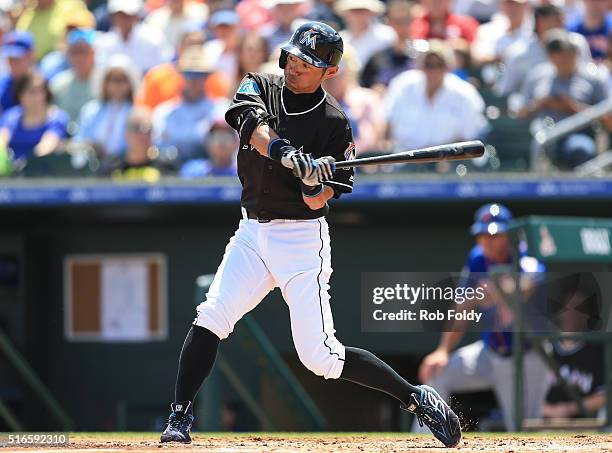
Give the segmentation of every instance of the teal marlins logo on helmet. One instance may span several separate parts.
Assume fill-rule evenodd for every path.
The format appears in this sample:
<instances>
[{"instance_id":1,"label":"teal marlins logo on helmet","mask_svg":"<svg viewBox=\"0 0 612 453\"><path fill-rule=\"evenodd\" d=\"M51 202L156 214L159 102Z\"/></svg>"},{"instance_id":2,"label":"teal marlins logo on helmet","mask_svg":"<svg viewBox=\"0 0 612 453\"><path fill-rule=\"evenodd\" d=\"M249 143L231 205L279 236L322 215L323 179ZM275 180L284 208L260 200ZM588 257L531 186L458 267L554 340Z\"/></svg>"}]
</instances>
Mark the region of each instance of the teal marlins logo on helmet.
<instances>
[{"instance_id":1,"label":"teal marlins logo on helmet","mask_svg":"<svg viewBox=\"0 0 612 453\"><path fill-rule=\"evenodd\" d=\"M281 47L281 54L279 62L279 66L284 69L287 61L288 55L291 54L316 67L325 68L338 65L342 57L343 51L343 42L341 37L333 28L326 24L314 21L305 23L296 29L288 43Z\"/></svg>"}]
</instances>

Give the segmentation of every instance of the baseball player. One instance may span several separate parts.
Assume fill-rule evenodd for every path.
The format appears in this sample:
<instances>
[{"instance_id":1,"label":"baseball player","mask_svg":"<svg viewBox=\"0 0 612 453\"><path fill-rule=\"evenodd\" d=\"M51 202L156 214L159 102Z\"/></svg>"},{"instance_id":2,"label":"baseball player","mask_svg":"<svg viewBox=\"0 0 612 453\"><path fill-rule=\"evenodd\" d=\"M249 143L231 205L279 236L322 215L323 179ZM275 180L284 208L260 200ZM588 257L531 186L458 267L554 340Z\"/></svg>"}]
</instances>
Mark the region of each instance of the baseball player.
<instances>
[{"instance_id":1,"label":"baseball player","mask_svg":"<svg viewBox=\"0 0 612 453\"><path fill-rule=\"evenodd\" d=\"M467 284L486 288L485 303L480 303L478 307L482 313L487 326L496 327L497 331L482 331L480 340L454 350L464 334L463 330L442 333L438 348L425 357L419 368L419 377L421 381L435 387L445 398L454 392L459 393L492 389L502 410L506 429L511 432L520 429L514 424L513 383L515 375L512 353L512 334L514 319L513 312L505 302L502 294L494 290L495 284L490 282L489 274L493 266L512 264L515 253L507 233L512 216L507 207L497 203L483 205L477 211L470 232L474 237L477 244L470 250L462 273ZM524 405L526 418L539 418L548 386L546 365L537 353L526 344L524 374L525 384ZM520 250L518 264L526 280L537 281L545 270L544 265L526 254L526 250ZM522 296L527 301L531 290L524 288ZM414 431L420 431L422 427L414 424ZM525 304L525 310L529 310L529 304Z\"/></svg>"},{"instance_id":2,"label":"baseball player","mask_svg":"<svg viewBox=\"0 0 612 453\"><path fill-rule=\"evenodd\" d=\"M293 341L301 362L314 373L327 379L343 379L385 392L399 400L402 408L411 411L447 448L457 445L461 437L460 422L455 414L432 387L411 385L385 363L368 351L343 345L335 336L328 288L332 271L330 237L325 216L329 210L327 200L352 192L353 170L334 169L335 159L344 160L354 155L352 132L345 114L335 100L321 88L321 82L336 75L343 51L343 41L336 31L324 23L308 22L299 27L282 50L279 63L285 76L250 73L243 79L226 114L226 121L239 132L238 174L243 187L241 199L242 219L236 232L227 245L224 256L204 301L197 308L197 317L188 333L180 355L174 400L167 426L160 438L162 442L191 442L190 431L193 420L192 403L198 390L212 368L220 340L227 338L236 323L273 289L278 286L289 308Z\"/></svg>"}]
</instances>

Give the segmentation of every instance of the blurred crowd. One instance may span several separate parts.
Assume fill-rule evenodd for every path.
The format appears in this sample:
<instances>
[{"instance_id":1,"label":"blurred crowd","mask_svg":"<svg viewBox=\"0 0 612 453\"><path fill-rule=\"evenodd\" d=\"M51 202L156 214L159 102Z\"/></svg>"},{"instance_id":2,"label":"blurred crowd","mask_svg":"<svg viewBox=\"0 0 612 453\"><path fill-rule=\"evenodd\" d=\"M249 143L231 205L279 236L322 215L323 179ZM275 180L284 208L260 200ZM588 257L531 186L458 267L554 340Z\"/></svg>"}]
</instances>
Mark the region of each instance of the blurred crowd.
<instances>
[{"instance_id":1,"label":"blurred crowd","mask_svg":"<svg viewBox=\"0 0 612 453\"><path fill-rule=\"evenodd\" d=\"M224 121L224 111L246 72L278 72L279 47L289 39L294 29L306 20L324 21L340 31L346 47L338 76L326 82L324 88L340 102L352 124L358 156L473 139L494 140L509 120L524 135L536 130L534 123L548 126L607 99L612 85L612 0L415 0L252 0L108 0L0 0L0 174L54 174L54 165L40 166L39 162L53 156L66 156L72 166L86 165L92 174L154 182L166 174L188 178L236 174L237 135ZM571 170L596 156L597 148L593 131L589 128L571 133L556 145L550 159L557 168ZM475 166L498 168L504 159L504 144L514 141L511 134ZM612 130L612 118L602 117L603 130ZM427 169L444 173L456 169L439 165Z\"/></svg>"}]
</instances>

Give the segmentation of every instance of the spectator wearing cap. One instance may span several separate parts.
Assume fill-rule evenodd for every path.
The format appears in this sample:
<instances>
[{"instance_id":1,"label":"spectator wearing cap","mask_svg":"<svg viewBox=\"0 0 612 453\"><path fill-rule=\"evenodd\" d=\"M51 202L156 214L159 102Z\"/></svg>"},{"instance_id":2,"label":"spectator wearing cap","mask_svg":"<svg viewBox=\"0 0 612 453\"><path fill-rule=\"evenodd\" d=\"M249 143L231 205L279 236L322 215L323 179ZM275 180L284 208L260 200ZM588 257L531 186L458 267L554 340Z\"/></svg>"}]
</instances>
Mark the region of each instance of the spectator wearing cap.
<instances>
[{"instance_id":1,"label":"spectator wearing cap","mask_svg":"<svg viewBox=\"0 0 612 453\"><path fill-rule=\"evenodd\" d=\"M146 73L142 81L136 102L139 106L146 106L152 110L162 103L179 98L186 82L183 75L177 66L177 64L186 49L193 46L203 46L205 42L205 32L200 28L187 31L183 34L176 50L178 60L174 62L163 63L153 68ZM229 91L230 84L221 74L214 74L206 78L203 83L207 97L212 98L217 98L226 96Z\"/></svg>"},{"instance_id":2,"label":"spectator wearing cap","mask_svg":"<svg viewBox=\"0 0 612 453\"><path fill-rule=\"evenodd\" d=\"M171 164L160 157L160 152L152 143L152 121L150 111L144 108L134 108L127 119L126 138L127 149L124 155L111 157L101 166L99 174L103 176L110 176L113 180L128 181L142 181L150 183L157 183L163 175L174 173L174 168Z\"/></svg>"},{"instance_id":3,"label":"spectator wearing cap","mask_svg":"<svg viewBox=\"0 0 612 453\"><path fill-rule=\"evenodd\" d=\"M345 24L342 18L335 10L335 0L314 0L311 8L306 17L308 20L326 23L336 30L341 30L345 28Z\"/></svg>"},{"instance_id":4,"label":"spectator wearing cap","mask_svg":"<svg viewBox=\"0 0 612 453\"><path fill-rule=\"evenodd\" d=\"M561 29L548 31L545 37L545 44L550 63L539 66L528 75L521 90L524 107L518 112L521 117L551 118L557 122L604 100L609 97L607 84L594 65L584 66L578 64L578 51L568 32ZM596 150L595 143L585 130L569 135L558 143L554 160L561 168L571 169L595 156Z\"/></svg>"},{"instance_id":5,"label":"spectator wearing cap","mask_svg":"<svg viewBox=\"0 0 612 453\"><path fill-rule=\"evenodd\" d=\"M41 60L39 66L41 73L50 81L59 73L69 68L70 64L67 52L68 44L67 39L70 32L78 28L83 29L94 29L96 25L95 18L92 13L87 10L80 10L71 15L66 23L65 34L60 41L56 49L46 54Z\"/></svg>"},{"instance_id":6,"label":"spectator wearing cap","mask_svg":"<svg viewBox=\"0 0 612 453\"><path fill-rule=\"evenodd\" d=\"M414 67L415 61L415 51L412 46L410 28L413 16L413 3L409 0L390 0L387 5L386 17L388 25L392 27L396 34L396 38L393 44L374 54L367 62L362 70L360 82L363 87L378 89L382 94L392 79L400 73Z\"/></svg>"},{"instance_id":7,"label":"spectator wearing cap","mask_svg":"<svg viewBox=\"0 0 612 453\"><path fill-rule=\"evenodd\" d=\"M384 125L382 98L375 90L359 86L358 81L360 66L354 50L345 46L344 54L339 66L339 70L334 78L326 80L323 85L324 89L336 99L349 119L352 128L355 148L360 153L380 150L379 141Z\"/></svg>"},{"instance_id":8,"label":"spectator wearing cap","mask_svg":"<svg viewBox=\"0 0 612 453\"><path fill-rule=\"evenodd\" d=\"M423 9L423 15L417 18L412 22L411 31L413 39L435 39L446 40L460 38L464 39L471 44L475 37L478 26L478 22L473 18L456 14L451 11L452 0L421 0L421 5Z\"/></svg>"},{"instance_id":9,"label":"spectator wearing cap","mask_svg":"<svg viewBox=\"0 0 612 453\"><path fill-rule=\"evenodd\" d=\"M229 80L233 80L237 74L238 56L238 47L240 43L241 35L239 24L239 18L236 12L232 10L226 9L217 11L211 15L208 25L208 27L216 38L205 43L204 47L204 51L208 58L215 62L214 69L224 74Z\"/></svg>"},{"instance_id":10,"label":"spectator wearing cap","mask_svg":"<svg viewBox=\"0 0 612 453\"><path fill-rule=\"evenodd\" d=\"M67 136L68 115L52 104L52 95L45 79L40 73L30 72L18 80L15 86L15 91L19 104L5 111L0 119L0 147L12 149L15 161L24 161L32 157L46 155L53 152Z\"/></svg>"},{"instance_id":11,"label":"spectator wearing cap","mask_svg":"<svg viewBox=\"0 0 612 453\"><path fill-rule=\"evenodd\" d=\"M515 43L524 40L528 40L533 33L533 25L529 19L530 7L528 0L498 0L499 8L499 12L493 16L492 20L479 26L476 35L476 37L471 50L474 61L480 65L502 61L503 59L507 58L507 50Z\"/></svg>"},{"instance_id":12,"label":"spectator wearing cap","mask_svg":"<svg viewBox=\"0 0 612 453\"><path fill-rule=\"evenodd\" d=\"M599 62L605 59L610 51L612 36L612 3L608 0L583 0L584 13L570 23L567 28L570 31L578 33L586 38L589 45L592 56L595 61Z\"/></svg>"},{"instance_id":13,"label":"spectator wearing cap","mask_svg":"<svg viewBox=\"0 0 612 453\"><path fill-rule=\"evenodd\" d=\"M32 35L28 32L22 32L15 31L5 34L3 38L2 51L3 56L8 60L9 74L0 75L0 105L2 112L18 104L18 100L15 91L15 85L18 80L28 74L35 67L34 46L34 40Z\"/></svg>"},{"instance_id":14,"label":"spectator wearing cap","mask_svg":"<svg viewBox=\"0 0 612 453\"><path fill-rule=\"evenodd\" d=\"M223 118L227 105L226 100L212 100L207 97L204 90L204 80L212 72L214 63L204 52L202 47L192 46L184 51L179 61L178 66L185 80L183 90L179 99L161 104L155 109L153 123L154 143L164 152L172 149L176 149L179 159L183 161L198 155L202 154L205 141L211 125L216 119Z\"/></svg>"},{"instance_id":15,"label":"spectator wearing cap","mask_svg":"<svg viewBox=\"0 0 612 453\"><path fill-rule=\"evenodd\" d=\"M360 65L365 65L371 56L392 44L396 39L395 31L389 26L381 23L378 17L385 12L385 5L379 0L339 0L335 7L337 11L345 21L347 28L340 33L345 43L349 43L355 50L358 56Z\"/></svg>"},{"instance_id":16,"label":"spectator wearing cap","mask_svg":"<svg viewBox=\"0 0 612 453\"><path fill-rule=\"evenodd\" d=\"M0 43L3 42L4 37L6 33L8 33L12 30L13 26L12 22L7 15L0 12ZM0 74L5 74L9 72L8 64L7 59L2 53L0 48Z\"/></svg>"},{"instance_id":17,"label":"spectator wearing cap","mask_svg":"<svg viewBox=\"0 0 612 453\"><path fill-rule=\"evenodd\" d=\"M140 78L140 71L126 55L113 55L100 70L95 72L93 84L96 97L84 105L79 114L78 129L73 141L87 143L93 146L102 160L108 157L124 154L126 148L126 132L127 120L133 107L134 95L137 89Z\"/></svg>"},{"instance_id":18,"label":"spectator wearing cap","mask_svg":"<svg viewBox=\"0 0 612 453\"><path fill-rule=\"evenodd\" d=\"M418 69L404 72L391 81L385 97L385 117L387 124L387 137L391 139L392 145L410 149L436 145L464 140L476 139L483 133L487 123L483 113L485 105L483 99L472 85L449 72L454 66L454 55L447 43L440 41L431 41L428 49L418 58Z\"/></svg>"},{"instance_id":19,"label":"spectator wearing cap","mask_svg":"<svg viewBox=\"0 0 612 453\"><path fill-rule=\"evenodd\" d=\"M534 35L526 40L520 40L508 47L503 61L505 70L496 84L495 88L499 95L507 96L513 93L519 92L526 77L537 65L548 62L548 58L544 43L544 37L549 30L564 27L563 11L556 6L548 4L534 7ZM578 49L578 53L581 61L586 62L591 61L590 49L584 37L576 33L571 33L570 38Z\"/></svg>"},{"instance_id":20,"label":"spectator wearing cap","mask_svg":"<svg viewBox=\"0 0 612 453\"><path fill-rule=\"evenodd\" d=\"M272 17L271 12L265 0L242 0L235 5L235 10L238 14L240 18L240 23L242 28L248 31L258 31L264 26L272 21Z\"/></svg>"},{"instance_id":21,"label":"spectator wearing cap","mask_svg":"<svg viewBox=\"0 0 612 453\"><path fill-rule=\"evenodd\" d=\"M489 22L495 13L497 12L498 6L497 0L455 0L453 8L454 13L463 16L471 17L475 19L480 23L484 23Z\"/></svg>"},{"instance_id":22,"label":"spectator wearing cap","mask_svg":"<svg viewBox=\"0 0 612 453\"><path fill-rule=\"evenodd\" d=\"M461 305L462 311L478 310L482 315L478 328L481 332L481 339L455 350L468 327L467 323L456 323L451 331L442 333L438 348L424 358L418 370L420 382L434 386L444 399L455 393L493 390L502 413L505 427L509 431L517 431L513 418L514 412L514 400L513 385L515 377L515 370L512 354L512 335L514 316L508 301L514 290L509 293L503 292L507 285L502 285L500 290L491 280L489 274L496 266L509 266L517 255L521 275L521 300L528 311L535 287L546 268L534 258L526 255L522 246L519 251L514 251L507 232L512 215L506 207L497 203L483 205L476 213L474 223L469 230L477 243L469 252L458 287L472 288L484 295L480 300L467 300ZM540 418L542 407L548 386L547 379L547 367L535 350L527 348L524 357L524 413L526 418ZM498 271L497 278L514 278L508 275L501 276ZM415 424L415 430L420 431L419 427Z\"/></svg>"},{"instance_id":23,"label":"spectator wearing cap","mask_svg":"<svg viewBox=\"0 0 612 453\"><path fill-rule=\"evenodd\" d=\"M293 24L295 20L305 16L307 6L305 0L263 0L266 1L271 11L271 15L272 19L270 23L262 27L260 31L263 36L267 39L269 48L273 50L287 42L291 37L294 31Z\"/></svg>"},{"instance_id":24,"label":"spectator wearing cap","mask_svg":"<svg viewBox=\"0 0 612 453\"><path fill-rule=\"evenodd\" d=\"M219 120L212 125L206 140L206 147L208 155L206 159L198 158L189 160L181 167L180 176L187 179L199 177L216 176L237 176L237 169L236 156L238 152L239 140L238 136L234 130L223 120Z\"/></svg>"},{"instance_id":25,"label":"spectator wearing cap","mask_svg":"<svg viewBox=\"0 0 612 453\"><path fill-rule=\"evenodd\" d=\"M160 31L145 24L139 22L139 15L143 7L142 0L108 0L108 11L111 16L111 29L107 32L102 34L96 41L96 56L103 65L111 56L119 54L125 55L130 58L142 73L157 65L172 60L173 50L166 41L164 36Z\"/></svg>"},{"instance_id":26,"label":"spectator wearing cap","mask_svg":"<svg viewBox=\"0 0 612 453\"><path fill-rule=\"evenodd\" d=\"M50 87L57 105L69 114L71 121L76 122L82 107L88 102L94 98L93 85L93 77L95 58L95 52L93 46L96 32L92 29L74 29L67 36L67 55L70 67L57 75L50 83Z\"/></svg>"},{"instance_id":27,"label":"spectator wearing cap","mask_svg":"<svg viewBox=\"0 0 612 453\"><path fill-rule=\"evenodd\" d=\"M31 6L26 7L16 24L16 29L24 31L28 31L33 34L35 45L35 52L36 60L39 61L48 53L56 49L58 45L65 35L66 24L72 16L88 9L81 0L38 0Z\"/></svg>"},{"instance_id":28,"label":"spectator wearing cap","mask_svg":"<svg viewBox=\"0 0 612 453\"><path fill-rule=\"evenodd\" d=\"M174 48L178 46L183 32L195 23L200 24L204 24L208 17L208 7L203 3L191 0L167 0L163 6L150 12L145 19L145 23L150 26L165 34L168 43Z\"/></svg>"}]
</instances>

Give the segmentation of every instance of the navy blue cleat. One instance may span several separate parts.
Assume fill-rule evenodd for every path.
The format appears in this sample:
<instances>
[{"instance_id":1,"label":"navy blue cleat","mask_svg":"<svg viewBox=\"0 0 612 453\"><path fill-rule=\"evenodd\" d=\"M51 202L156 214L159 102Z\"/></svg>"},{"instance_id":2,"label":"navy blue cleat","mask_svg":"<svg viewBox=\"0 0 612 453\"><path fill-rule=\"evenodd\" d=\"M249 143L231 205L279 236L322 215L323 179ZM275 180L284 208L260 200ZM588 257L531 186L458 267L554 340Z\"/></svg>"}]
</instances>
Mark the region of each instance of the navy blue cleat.
<instances>
[{"instance_id":1,"label":"navy blue cleat","mask_svg":"<svg viewBox=\"0 0 612 453\"><path fill-rule=\"evenodd\" d=\"M426 425L431 431L433 435L447 447L451 448L457 446L461 438L461 428L459 419L456 415L444 400L432 387L425 385L418 386L421 391L420 395L412 393L409 403L401 408L414 413L420 426Z\"/></svg>"},{"instance_id":2,"label":"navy blue cleat","mask_svg":"<svg viewBox=\"0 0 612 453\"><path fill-rule=\"evenodd\" d=\"M194 417L189 411L192 402L188 402L184 403L171 403L171 412L167 426L161 435L160 442L171 442L190 443L191 441L190 432L194 418Z\"/></svg>"}]
</instances>

